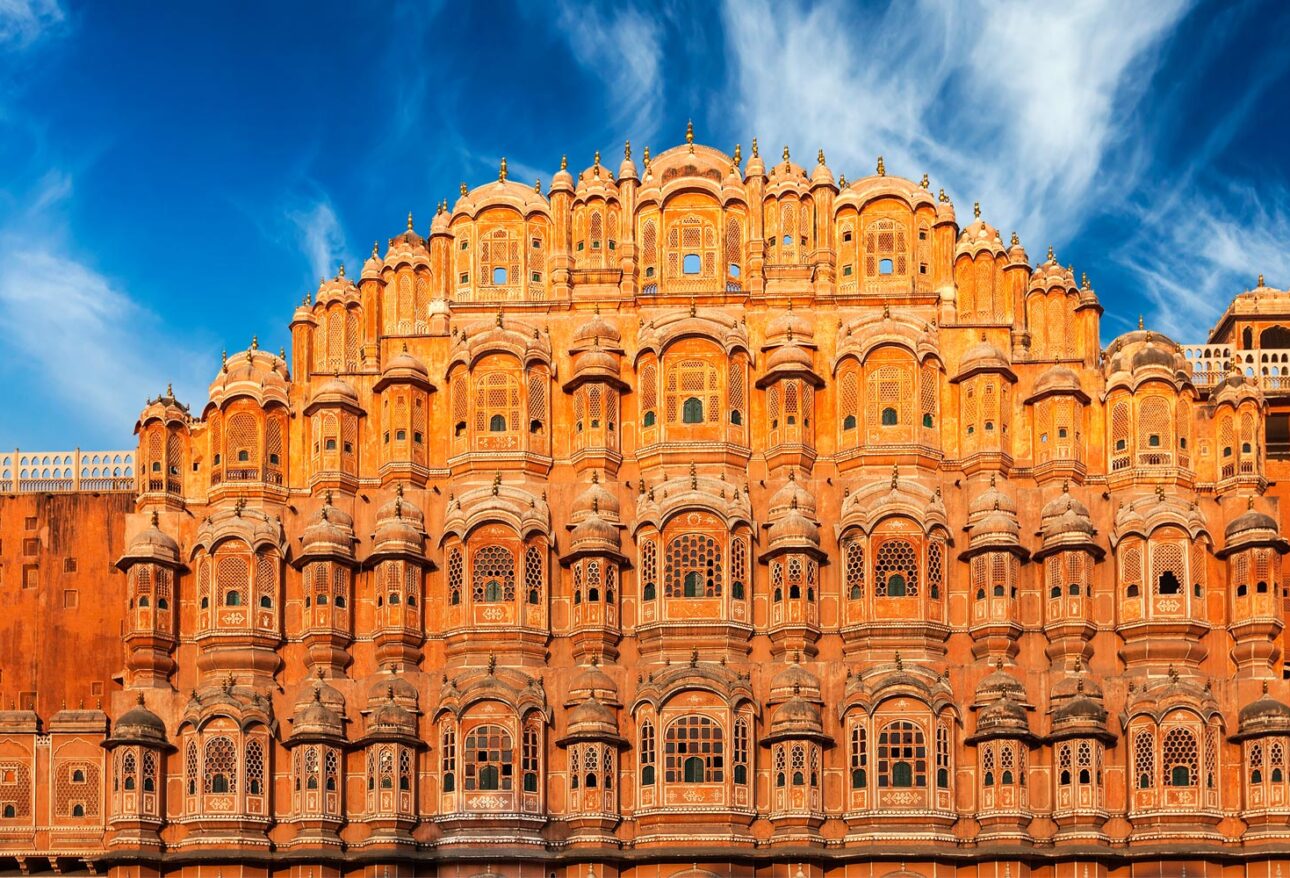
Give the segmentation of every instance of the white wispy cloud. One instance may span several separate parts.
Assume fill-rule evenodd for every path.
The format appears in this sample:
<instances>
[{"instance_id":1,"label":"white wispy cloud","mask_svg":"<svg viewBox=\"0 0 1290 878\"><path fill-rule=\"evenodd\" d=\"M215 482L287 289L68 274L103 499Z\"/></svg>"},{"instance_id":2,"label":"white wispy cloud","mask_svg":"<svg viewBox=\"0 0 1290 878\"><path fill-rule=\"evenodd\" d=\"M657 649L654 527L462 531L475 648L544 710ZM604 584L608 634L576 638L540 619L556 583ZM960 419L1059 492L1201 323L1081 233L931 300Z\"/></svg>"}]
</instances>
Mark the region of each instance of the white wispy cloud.
<instances>
[{"instance_id":1,"label":"white wispy cloud","mask_svg":"<svg viewBox=\"0 0 1290 878\"><path fill-rule=\"evenodd\" d=\"M647 138L655 132L664 95L663 24L654 6L639 9L623 5L610 6L561 0L558 4L556 31L565 39L574 58L583 69L601 79L605 86L604 99L598 103L608 113L616 132L630 128L638 136Z\"/></svg>"},{"instance_id":2,"label":"white wispy cloud","mask_svg":"<svg viewBox=\"0 0 1290 878\"><path fill-rule=\"evenodd\" d=\"M66 15L58 0L0 0L0 50L20 50L28 48L44 37L55 31L65 23Z\"/></svg>"},{"instance_id":3,"label":"white wispy cloud","mask_svg":"<svg viewBox=\"0 0 1290 878\"><path fill-rule=\"evenodd\" d=\"M1188 9L1186 0L1136 5L1130 17L1115 0L1073 4L983 1L960 5L932 2L890 4L883 12L858 12L840 0L817 3L727 0L722 13L732 65L733 107L739 125L769 145L796 141L802 154L826 145L831 165L853 177L872 170L876 154L884 154L889 171L916 178L925 170L961 201L980 200L995 223L1053 240L1073 234L1087 215L1089 203L1115 187L1118 177L1107 169L1107 156L1136 131L1132 110L1157 67L1163 45Z\"/></svg>"},{"instance_id":4,"label":"white wispy cloud","mask_svg":"<svg viewBox=\"0 0 1290 878\"><path fill-rule=\"evenodd\" d=\"M209 352L198 356L178 337L166 331L157 317L138 303L129 291L78 256L62 214L73 191L72 178L63 172L49 172L23 205L0 228L0 353L12 367L24 365L23 381L30 383L11 395L6 443L22 442L23 414L50 424L58 411L57 423L76 433L65 437L66 446L98 440L116 447L129 447L132 421L146 398L159 392L169 378L183 398L199 403L206 397L203 378L209 370Z\"/></svg>"},{"instance_id":5,"label":"white wispy cloud","mask_svg":"<svg viewBox=\"0 0 1290 878\"><path fill-rule=\"evenodd\" d=\"M324 197L308 204L287 210L285 214L299 248L309 261L313 277L330 277L335 274L339 263L343 262L346 249L345 234L341 223L330 201Z\"/></svg>"},{"instance_id":6,"label":"white wispy cloud","mask_svg":"<svg viewBox=\"0 0 1290 878\"><path fill-rule=\"evenodd\" d=\"M1154 230L1151 246L1141 245L1118 253L1117 260L1141 281L1141 293L1153 304L1153 325L1175 338L1193 342L1204 341L1215 318L1236 293L1253 288L1259 273L1264 274L1267 285L1285 289L1290 283L1290 191L1276 187L1259 188L1233 182L1213 195L1197 194L1177 201L1164 213L1154 204L1140 208L1140 220Z\"/></svg>"}]
</instances>

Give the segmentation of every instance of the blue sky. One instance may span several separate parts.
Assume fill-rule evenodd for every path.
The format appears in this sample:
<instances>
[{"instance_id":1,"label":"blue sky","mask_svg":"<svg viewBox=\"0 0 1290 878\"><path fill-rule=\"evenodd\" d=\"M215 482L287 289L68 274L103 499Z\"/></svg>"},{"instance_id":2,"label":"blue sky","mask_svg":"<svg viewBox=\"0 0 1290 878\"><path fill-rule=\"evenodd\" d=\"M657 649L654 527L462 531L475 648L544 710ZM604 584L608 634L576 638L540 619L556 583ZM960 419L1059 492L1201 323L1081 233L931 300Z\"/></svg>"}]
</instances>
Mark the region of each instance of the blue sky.
<instances>
[{"instance_id":1,"label":"blue sky","mask_svg":"<svg viewBox=\"0 0 1290 878\"><path fill-rule=\"evenodd\" d=\"M966 217L974 200L1005 235L1015 227L1034 258L1053 243L1060 259L1088 273L1106 308L1104 340L1145 319L1183 341L1200 340L1225 302L1264 272L1270 285L1290 282L1290 3L1098 0L853 3L755 0L631 3L521 2L359 4L347 2L77 3L66 0L0 0L0 448L130 448L132 423L144 400L172 381L181 398L199 408L223 350L244 349L253 333L271 350L286 344L293 306L341 261L357 267L375 239L398 233L410 209L424 229L437 201L492 178L503 154L514 178L549 180L565 152L574 170L589 165L596 148L616 161L625 137L658 150L679 142L691 117L699 140L729 149L757 135L766 155L789 145L800 161L823 147L835 173L859 177L884 153L888 171L944 187Z\"/></svg>"}]
</instances>

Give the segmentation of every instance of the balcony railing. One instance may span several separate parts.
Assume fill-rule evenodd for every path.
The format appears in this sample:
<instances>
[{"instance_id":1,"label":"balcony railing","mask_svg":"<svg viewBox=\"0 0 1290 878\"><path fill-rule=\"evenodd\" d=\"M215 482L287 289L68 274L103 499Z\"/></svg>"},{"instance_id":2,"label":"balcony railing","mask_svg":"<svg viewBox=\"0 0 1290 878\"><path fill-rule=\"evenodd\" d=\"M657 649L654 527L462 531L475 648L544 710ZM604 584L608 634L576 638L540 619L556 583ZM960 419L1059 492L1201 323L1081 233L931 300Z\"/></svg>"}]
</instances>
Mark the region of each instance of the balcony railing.
<instances>
[{"instance_id":1,"label":"balcony railing","mask_svg":"<svg viewBox=\"0 0 1290 878\"><path fill-rule=\"evenodd\" d=\"M0 452L0 493L67 493L84 491L91 492L133 492L135 488L135 450L107 451L53 451L25 452L16 449L11 452Z\"/></svg>"},{"instance_id":2,"label":"balcony railing","mask_svg":"<svg viewBox=\"0 0 1290 878\"><path fill-rule=\"evenodd\" d=\"M1262 349L1238 350L1229 345L1182 345L1184 354L1193 367L1193 383L1200 389L1212 388L1223 380L1229 373L1231 359L1235 357L1242 374L1257 378L1263 392L1271 394L1281 394L1290 393L1290 349Z\"/></svg>"}]
</instances>

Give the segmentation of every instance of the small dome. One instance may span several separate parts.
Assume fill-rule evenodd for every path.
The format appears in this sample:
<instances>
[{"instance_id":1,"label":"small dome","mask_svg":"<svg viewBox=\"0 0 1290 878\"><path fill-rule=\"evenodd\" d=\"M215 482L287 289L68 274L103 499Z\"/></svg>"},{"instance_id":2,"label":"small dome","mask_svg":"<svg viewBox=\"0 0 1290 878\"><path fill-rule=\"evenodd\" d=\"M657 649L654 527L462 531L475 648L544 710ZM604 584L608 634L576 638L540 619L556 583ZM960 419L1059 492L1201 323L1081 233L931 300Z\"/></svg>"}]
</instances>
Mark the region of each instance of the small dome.
<instances>
[{"instance_id":1,"label":"small dome","mask_svg":"<svg viewBox=\"0 0 1290 878\"><path fill-rule=\"evenodd\" d=\"M407 344L404 344L402 350L389 360L382 370L382 379L392 380L402 378L408 378L428 382L429 374L427 367L408 352Z\"/></svg>"},{"instance_id":2,"label":"small dome","mask_svg":"<svg viewBox=\"0 0 1290 878\"><path fill-rule=\"evenodd\" d=\"M1047 260L1035 268L1031 275L1029 289L1034 290L1047 290L1057 288L1072 290L1076 289L1074 275L1071 269L1058 263L1050 247Z\"/></svg>"},{"instance_id":3,"label":"small dome","mask_svg":"<svg viewBox=\"0 0 1290 878\"><path fill-rule=\"evenodd\" d=\"M1260 698L1241 709L1239 716L1239 734L1246 735L1264 733L1286 733L1290 728L1290 706L1269 695L1266 684Z\"/></svg>"},{"instance_id":4,"label":"small dome","mask_svg":"<svg viewBox=\"0 0 1290 878\"><path fill-rule=\"evenodd\" d=\"M371 712L367 719L367 735L390 735L407 736L416 734L416 719L412 713L393 699L392 694Z\"/></svg>"},{"instance_id":5,"label":"small dome","mask_svg":"<svg viewBox=\"0 0 1290 878\"><path fill-rule=\"evenodd\" d=\"M1089 518L1089 512L1087 508L1080 500L1069 492L1069 485L1063 485L1063 492L1052 500L1045 504L1041 511L1041 520L1072 513L1085 518Z\"/></svg>"},{"instance_id":6,"label":"small dome","mask_svg":"<svg viewBox=\"0 0 1290 878\"><path fill-rule=\"evenodd\" d=\"M423 556L425 535L424 515L418 506L404 498L401 484L396 490L396 496L382 505L377 512L377 523L373 536L373 555L405 555L419 558Z\"/></svg>"},{"instance_id":7,"label":"small dome","mask_svg":"<svg viewBox=\"0 0 1290 878\"><path fill-rule=\"evenodd\" d=\"M568 716L569 733L575 735L598 735L608 737L617 737L618 731L617 719L614 710L599 700L594 696L570 709Z\"/></svg>"},{"instance_id":8,"label":"small dome","mask_svg":"<svg viewBox=\"0 0 1290 878\"><path fill-rule=\"evenodd\" d=\"M286 362L275 355L260 349L253 339L252 348L226 357L220 372L212 382L209 389L210 403L218 407L226 400L239 396L250 396L262 405L271 400L287 404L288 371Z\"/></svg>"},{"instance_id":9,"label":"small dome","mask_svg":"<svg viewBox=\"0 0 1290 878\"><path fill-rule=\"evenodd\" d=\"M1005 694L1013 700L1019 702L1024 702L1026 697L1024 685L1012 675L1003 670L1002 659L997 663L996 670L983 678L977 686L976 691L976 699L978 703L1004 697Z\"/></svg>"},{"instance_id":10,"label":"small dome","mask_svg":"<svg viewBox=\"0 0 1290 878\"><path fill-rule=\"evenodd\" d=\"M618 528L601 518L598 512L594 511L572 528L570 543L573 550L593 551L602 550L617 553L621 548L621 540Z\"/></svg>"},{"instance_id":11,"label":"small dome","mask_svg":"<svg viewBox=\"0 0 1290 878\"><path fill-rule=\"evenodd\" d=\"M316 389L310 401L310 407L321 405L348 405L357 407L359 403L358 395L352 386L343 379L336 375L326 381Z\"/></svg>"},{"instance_id":12,"label":"small dome","mask_svg":"<svg viewBox=\"0 0 1290 878\"><path fill-rule=\"evenodd\" d=\"M297 703L292 719L291 739L296 739L316 736L343 737L343 718L322 699L323 689L319 687L310 687L311 696Z\"/></svg>"},{"instance_id":13,"label":"small dome","mask_svg":"<svg viewBox=\"0 0 1290 878\"><path fill-rule=\"evenodd\" d=\"M1016 516L1018 509L1017 504L1014 498L998 487L996 475L991 474L987 488L974 496L969 504L968 513L968 522L974 522L976 518L997 510Z\"/></svg>"},{"instance_id":14,"label":"small dome","mask_svg":"<svg viewBox=\"0 0 1290 878\"><path fill-rule=\"evenodd\" d=\"M795 696L785 702L776 710L769 729L769 737L775 739L809 737L818 737L823 735L822 713L820 706L800 696Z\"/></svg>"},{"instance_id":15,"label":"small dome","mask_svg":"<svg viewBox=\"0 0 1290 878\"><path fill-rule=\"evenodd\" d=\"M1053 719L1054 725L1063 724L1073 724L1079 722L1095 724L1100 724L1104 723L1108 714L1104 707L1090 696L1081 694L1068 699L1053 711Z\"/></svg>"},{"instance_id":16,"label":"small dome","mask_svg":"<svg viewBox=\"0 0 1290 878\"><path fill-rule=\"evenodd\" d=\"M796 470L790 469L787 480L776 491L770 498L767 512L770 518L774 519L785 513L792 508L798 508L804 515L813 516L816 512L817 506L816 501L812 493L796 480Z\"/></svg>"},{"instance_id":17,"label":"small dome","mask_svg":"<svg viewBox=\"0 0 1290 878\"><path fill-rule=\"evenodd\" d=\"M974 257L981 252L989 252L998 255L1004 255L1005 251L1002 240L998 231L980 218L979 213L973 221L960 232L956 245L956 257L962 255Z\"/></svg>"},{"instance_id":18,"label":"small dome","mask_svg":"<svg viewBox=\"0 0 1290 878\"><path fill-rule=\"evenodd\" d=\"M809 352L796 344L789 343L774 349L766 359L766 372L803 370L810 371L813 367L813 361Z\"/></svg>"},{"instance_id":19,"label":"small dome","mask_svg":"<svg viewBox=\"0 0 1290 878\"><path fill-rule=\"evenodd\" d=\"M302 555L334 554L352 558L355 539L352 517L347 513L331 505L331 499L329 495L305 528L301 537Z\"/></svg>"},{"instance_id":20,"label":"small dome","mask_svg":"<svg viewBox=\"0 0 1290 878\"><path fill-rule=\"evenodd\" d=\"M989 341L983 339L966 351L960 365L959 374L986 369L997 370L1006 370L1010 368L1009 360L1000 349Z\"/></svg>"},{"instance_id":21,"label":"small dome","mask_svg":"<svg viewBox=\"0 0 1290 878\"><path fill-rule=\"evenodd\" d=\"M616 495L601 484L598 472L592 471L590 483L579 494L572 505L571 518L575 522L594 513L607 520L618 521L620 514L620 504Z\"/></svg>"},{"instance_id":22,"label":"small dome","mask_svg":"<svg viewBox=\"0 0 1290 878\"><path fill-rule=\"evenodd\" d=\"M812 171L810 179L812 187L823 185L834 185L834 178L831 171L825 161L823 150L820 150L818 155L817 162Z\"/></svg>"},{"instance_id":23,"label":"small dome","mask_svg":"<svg viewBox=\"0 0 1290 878\"><path fill-rule=\"evenodd\" d=\"M1159 347L1149 341L1134 354L1131 363L1131 368L1135 371L1153 366L1157 366L1172 370L1175 365L1175 358L1173 353L1163 347Z\"/></svg>"},{"instance_id":24,"label":"small dome","mask_svg":"<svg viewBox=\"0 0 1290 878\"><path fill-rule=\"evenodd\" d=\"M115 742L137 742L147 745L168 745L168 741L164 721L147 707L140 692L136 706L127 711L113 724L110 739Z\"/></svg>"},{"instance_id":25,"label":"small dome","mask_svg":"<svg viewBox=\"0 0 1290 878\"><path fill-rule=\"evenodd\" d=\"M603 701L616 701L618 696L617 686L612 679L600 667L596 662L582 667L576 675L572 678L569 690L570 696L577 698L596 698Z\"/></svg>"},{"instance_id":26,"label":"small dome","mask_svg":"<svg viewBox=\"0 0 1290 878\"><path fill-rule=\"evenodd\" d=\"M810 320L800 312L793 309L790 302L789 307L766 324L766 347L789 343L803 343L813 346L814 340L814 331Z\"/></svg>"},{"instance_id":27,"label":"small dome","mask_svg":"<svg viewBox=\"0 0 1290 878\"><path fill-rule=\"evenodd\" d=\"M820 694L820 683L818 679L813 673L796 661L777 673L771 680L770 690L772 698L786 698L796 695L818 698Z\"/></svg>"},{"instance_id":28,"label":"small dome","mask_svg":"<svg viewBox=\"0 0 1290 878\"><path fill-rule=\"evenodd\" d=\"M607 349L594 344L590 347L585 348L574 355L573 368L573 376L578 379L587 380L608 380L612 382L618 382L620 378L619 362L616 356Z\"/></svg>"},{"instance_id":29,"label":"small dome","mask_svg":"<svg viewBox=\"0 0 1290 878\"><path fill-rule=\"evenodd\" d=\"M819 527L809 519L794 505L785 513L773 521L768 531L768 544L770 548L789 547L819 547L820 535Z\"/></svg>"},{"instance_id":30,"label":"small dome","mask_svg":"<svg viewBox=\"0 0 1290 878\"><path fill-rule=\"evenodd\" d=\"M1034 387L1034 394L1038 395L1046 393L1080 393L1082 389L1078 375L1071 369L1065 366L1055 365L1044 371L1037 380Z\"/></svg>"},{"instance_id":31,"label":"small dome","mask_svg":"<svg viewBox=\"0 0 1290 878\"><path fill-rule=\"evenodd\" d=\"M1011 542L1016 540L1020 534L1020 525L1015 515L999 510L994 510L985 514L972 525L970 535L974 544L978 541L987 539L996 540L1004 538Z\"/></svg>"},{"instance_id":32,"label":"small dome","mask_svg":"<svg viewBox=\"0 0 1290 878\"><path fill-rule=\"evenodd\" d=\"M974 738L978 739L991 736L1015 736L1028 734L1029 730L1026 709L1024 705L1013 699L1009 691L1005 691L1001 697L982 708L978 713Z\"/></svg>"},{"instance_id":33,"label":"small dome","mask_svg":"<svg viewBox=\"0 0 1290 878\"><path fill-rule=\"evenodd\" d=\"M1225 529L1225 541L1230 544L1239 540L1245 540L1261 537L1275 538L1279 536L1279 527L1277 521L1271 516L1266 513L1255 510L1252 507L1231 521Z\"/></svg>"},{"instance_id":34,"label":"small dome","mask_svg":"<svg viewBox=\"0 0 1290 878\"><path fill-rule=\"evenodd\" d=\"M580 325L575 331L573 338L573 343L575 347L599 345L608 348L616 348L621 345L621 334L615 326L603 317L597 307L592 317Z\"/></svg>"},{"instance_id":35,"label":"small dome","mask_svg":"<svg viewBox=\"0 0 1290 878\"><path fill-rule=\"evenodd\" d=\"M174 539L160 529L158 516L154 513L149 527L137 535L131 542L122 560L139 561L150 561L171 566L178 566L180 562L179 545Z\"/></svg>"},{"instance_id":36,"label":"small dome","mask_svg":"<svg viewBox=\"0 0 1290 878\"><path fill-rule=\"evenodd\" d=\"M415 707L419 699L419 694L414 684L409 681L404 675L391 672L376 675L368 686L367 695L369 705L374 705L392 696L396 702L409 707Z\"/></svg>"}]
</instances>

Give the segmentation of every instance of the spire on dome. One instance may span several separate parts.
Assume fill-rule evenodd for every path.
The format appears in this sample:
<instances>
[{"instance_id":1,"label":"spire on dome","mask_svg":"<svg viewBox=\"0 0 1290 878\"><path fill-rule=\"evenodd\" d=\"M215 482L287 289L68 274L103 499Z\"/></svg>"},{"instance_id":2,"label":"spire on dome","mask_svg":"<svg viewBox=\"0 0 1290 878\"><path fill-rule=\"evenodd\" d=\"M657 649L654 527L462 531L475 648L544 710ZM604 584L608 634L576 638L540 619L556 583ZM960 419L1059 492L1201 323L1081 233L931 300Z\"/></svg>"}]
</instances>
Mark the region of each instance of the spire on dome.
<instances>
[{"instance_id":1,"label":"spire on dome","mask_svg":"<svg viewBox=\"0 0 1290 878\"><path fill-rule=\"evenodd\" d=\"M503 156L500 161L499 174L499 182L506 182L508 170L506 158Z\"/></svg>"},{"instance_id":2,"label":"spire on dome","mask_svg":"<svg viewBox=\"0 0 1290 878\"><path fill-rule=\"evenodd\" d=\"M885 176L885 164L883 156L879 155L877 159L877 163L876 172L878 176Z\"/></svg>"},{"instance_id":3,"label":"spire on dome","mask_svg":"<svg viewBox=\"0 0 1290 878\"><path fill-rule=\"evenodd\" d=\"M974 202L973 209L973 214L975 219L980 219L981 213L980 202Z\"/></svg>"},{"instance_id":4,"label":"spire on dome","mask_svg":"<svg viewBox=\"0 0 1290 878\"><path fill-rule=\"evenodd\" d=\"M631 143L630 139L626 139L624 146L624 160L631 160Z\"/></svg>"},{"instance_id":5,"label":"spire on dome","mask_svg":"<svg viewBox=\"0 0 1290 878\"><path fill-rule=\"evenodd\" d=\"M824 150L820 148L817 154L817 164L822 165L826 165Z\"/></svg>"},{"instance_id":6,"label":"spire on dome","mask_svg":"<svg viewBox=\"0 0 1290 878\"><path fill-rule=\"evenodd\" d=\"M922 176L920 183L920 187L925 190L929 189L930 180L929 179L929 174L925 173Z\"/></svg>"},{"instance_id":7,"label":"spire on dome","mask_svg":"<svg viewBox=\"0 0 1290 878\"><path fill-rule=\"evenodd\" d=\"M692 120L687 120L687 123L685 139L690 153L694 152L693 144L694 142L694 133Z\"/></svg>"}]
</instances>

